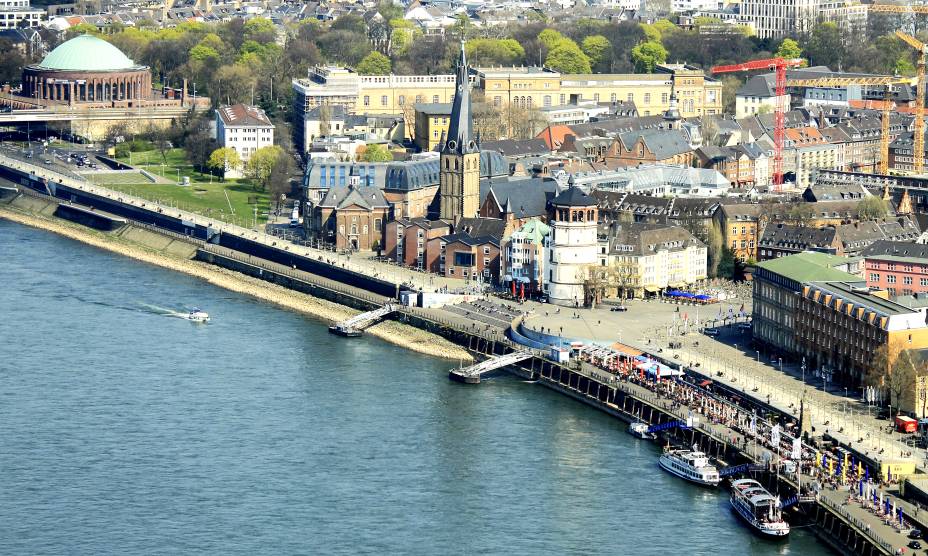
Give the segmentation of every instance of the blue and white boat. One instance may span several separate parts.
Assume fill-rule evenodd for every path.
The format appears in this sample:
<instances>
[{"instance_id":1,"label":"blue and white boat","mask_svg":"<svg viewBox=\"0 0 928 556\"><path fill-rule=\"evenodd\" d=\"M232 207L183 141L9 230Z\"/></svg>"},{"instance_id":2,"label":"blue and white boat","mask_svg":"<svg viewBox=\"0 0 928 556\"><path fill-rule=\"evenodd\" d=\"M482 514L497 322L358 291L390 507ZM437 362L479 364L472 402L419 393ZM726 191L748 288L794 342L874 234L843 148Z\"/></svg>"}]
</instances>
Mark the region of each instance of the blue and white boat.
<instances>
[{"instance_id":1,"label":"blue and white boat","mask_svg":"<svg viewBox=\"0 0 928 556\"><path fill-rule=\"evenodd\" d=\"M782 517L782 511L778 497L772 496L758 481L751 479L740 479L732 482L732 490L730 501L733 510L755 531L765 537L782 538L788 535L790 531L790 526Z\"/></svg>"},{"instance_id":2,"label":"blue and white boat","mask_svg":"<svg viewBox=\"0 0 928 556\"><path fill-rule=\"evenodd\" d=\"M194 307L188 314L186 318L191 321L198 322L209 322L210 318L208 313L198 308Z\"/></svg>"}]
</instances>

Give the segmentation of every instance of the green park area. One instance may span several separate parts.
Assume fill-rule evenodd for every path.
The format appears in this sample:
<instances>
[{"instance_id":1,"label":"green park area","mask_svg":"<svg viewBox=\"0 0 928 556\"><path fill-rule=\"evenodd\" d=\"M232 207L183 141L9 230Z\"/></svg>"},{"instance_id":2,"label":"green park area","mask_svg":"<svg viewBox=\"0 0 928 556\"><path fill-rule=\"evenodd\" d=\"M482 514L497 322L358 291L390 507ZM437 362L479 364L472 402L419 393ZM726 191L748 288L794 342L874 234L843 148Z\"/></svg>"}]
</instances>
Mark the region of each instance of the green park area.
<instances>
[{"instance_id":1,"label":"green park area","mask_svg":"<svg viewBox=\"0 0 928 556\"><path fill-rule=\"evenodd\" d=\"M183 149L170 149L165 152L165 158L156 150L135 152L117 159L138 169L150 172L156 183L141 173L94 173L87 177L94 183L156 202L251 228L255 223L255 208L257 204L257 223L261 224L267 220L269 194L265 191L256 191L249 180L227 180L223 182L217 177L198 172L187 158ZM179 185L185 176L189 178L189 185Z\"/></svg>"}]
</instances>

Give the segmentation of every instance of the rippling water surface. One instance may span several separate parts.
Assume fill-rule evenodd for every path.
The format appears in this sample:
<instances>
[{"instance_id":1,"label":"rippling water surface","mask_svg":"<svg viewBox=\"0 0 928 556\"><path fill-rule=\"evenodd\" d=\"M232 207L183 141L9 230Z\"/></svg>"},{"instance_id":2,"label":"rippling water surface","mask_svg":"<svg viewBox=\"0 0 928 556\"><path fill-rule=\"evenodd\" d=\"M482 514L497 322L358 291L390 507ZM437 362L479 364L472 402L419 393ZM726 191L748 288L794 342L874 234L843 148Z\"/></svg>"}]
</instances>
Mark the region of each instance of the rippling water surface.
<instances>
[{"instance_id":1,"label":"rippling water surface","mask_svg":"<svg viewBox=\"0 0 928 556\"><path fill-rule=\"evenodd\" d=\"M808 531L798 530L783 544L757 539L735 520L722 493L689 486L659 471L656 447L629 437L618 421L538 386L504 376L471 388L447 381L449 363L413 354L372 339L348 340L329 336L321 323L179 275L0 219L0 554L350 554L361 553L406 554L815 555L827 553ZM196 305L210 312L213 322L201 326L176 317Z\"/></svg>"}]
</instances>

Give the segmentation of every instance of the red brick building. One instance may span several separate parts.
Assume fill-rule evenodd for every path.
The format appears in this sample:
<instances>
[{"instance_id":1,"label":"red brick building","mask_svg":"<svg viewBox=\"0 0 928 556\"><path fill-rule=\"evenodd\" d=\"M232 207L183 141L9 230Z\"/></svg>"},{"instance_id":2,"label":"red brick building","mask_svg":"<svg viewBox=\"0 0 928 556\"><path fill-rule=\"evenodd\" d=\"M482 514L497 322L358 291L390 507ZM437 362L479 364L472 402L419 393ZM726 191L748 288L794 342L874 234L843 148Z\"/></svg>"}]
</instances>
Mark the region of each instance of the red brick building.
<instances>
[{"instance_id":1,"label":"red brick building","mask_svg":"<svg viewBox=\"0 0 928 556\"><path fill-rule=\"evenodd\" d=\"M402 218L387 223L384 238L384 255L398 264L434 272L438 272L438 254L435 249L429 250L429 241L450 234L450 224L440 220L429 220L425 218Z\"/></svg>"}]
</instances>

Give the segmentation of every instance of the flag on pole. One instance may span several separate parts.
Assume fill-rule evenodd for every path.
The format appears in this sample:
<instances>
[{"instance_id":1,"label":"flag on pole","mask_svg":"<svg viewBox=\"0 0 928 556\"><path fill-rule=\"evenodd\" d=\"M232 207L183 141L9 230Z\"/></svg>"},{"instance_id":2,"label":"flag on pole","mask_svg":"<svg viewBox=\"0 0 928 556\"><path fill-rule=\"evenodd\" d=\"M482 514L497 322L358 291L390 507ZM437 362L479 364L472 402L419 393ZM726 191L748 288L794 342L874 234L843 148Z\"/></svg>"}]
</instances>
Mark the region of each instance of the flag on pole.
<instances>
[{"instance_id":1,"label":"flag on pole","mask_svg":"<svg viewBox=\"0 0 928 556\"><path fill-rule=\"evenodd\" d=\"M750 430L752 435L756 435L757 430L756 415L752 415L751 421L750 424Z\"/></svg>"},{"instance_id":2,"label":"flag on pole","mask_svg":"<svg viewBox=\"0 0 928 556\"><path fill-rule=\"evenodd\" d=\"M793 438L792 447L791 458L797 461L801 460L801 450L802 446L801 439L798 437Z\"/></svg>"},{"instance_id":3,"label":"flag on pole","mask_svg":"<svg viewBox=\"0 0 928 556\"><path fill-rule=\"evenodd\" d=\"M775 448L779 448L780 438L780 426L777 424L771 428L771 442Z\"/></svg>"}]
</instances>

